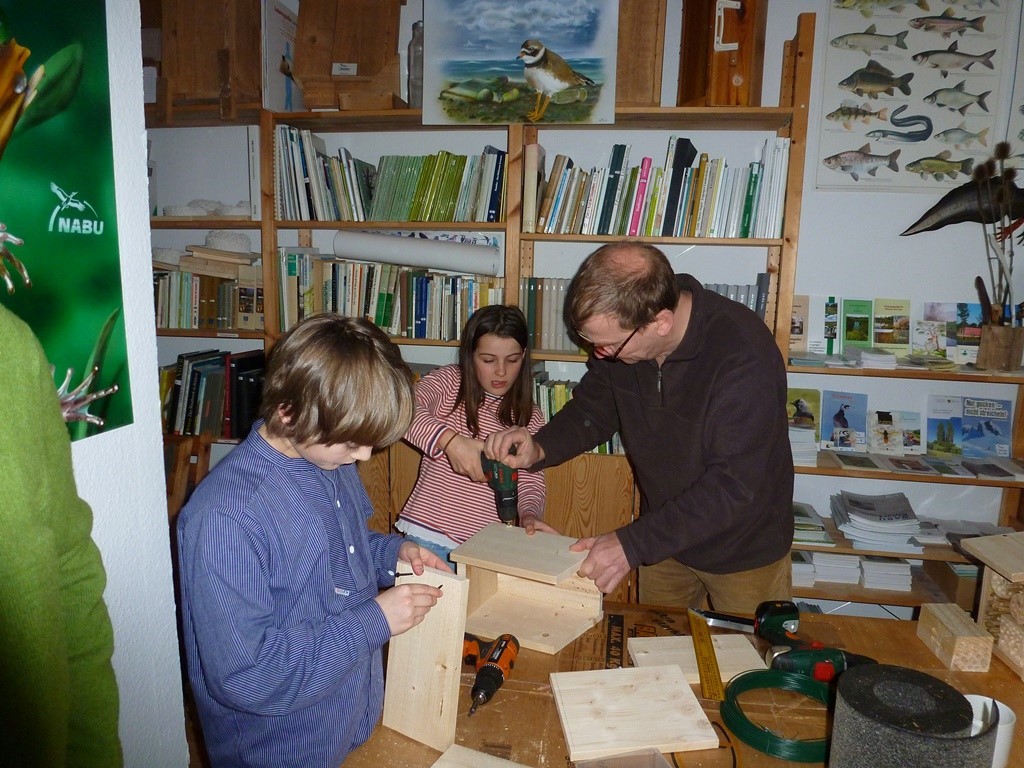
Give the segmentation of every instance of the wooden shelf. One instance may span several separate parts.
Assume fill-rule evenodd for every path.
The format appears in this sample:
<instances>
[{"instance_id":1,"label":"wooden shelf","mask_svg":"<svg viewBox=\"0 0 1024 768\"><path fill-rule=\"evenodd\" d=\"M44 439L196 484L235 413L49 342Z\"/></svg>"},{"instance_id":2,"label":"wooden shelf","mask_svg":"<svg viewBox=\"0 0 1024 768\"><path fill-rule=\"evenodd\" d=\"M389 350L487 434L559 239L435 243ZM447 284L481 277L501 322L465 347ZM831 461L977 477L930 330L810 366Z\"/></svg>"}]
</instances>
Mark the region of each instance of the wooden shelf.
<instances>
[{"instance_id":1,"label":"wooden shelf","mask_svg":"<svg viewBox=\"0 0 1024 768\"><path fill-rule=\"evenodd\" d=\"M211 338L238 339L246 339L263 340L265 336L264 330L233 330L227 329L217 330L157 328L155 334L159 337Z\"/></svg>"},{"instance_id":2,"label":"wooden shelf","mask_svg":"<svg viewBox=\"0 0 1024 768\"><path fill-rule=\"evenodd\" d=\"M842 602L868 603L912 607L917 607L926 602L949 602L949 598L940 589L923 571L921 566L912 566L912 589L908 592L904 592L866 588L860 585L821 581L817 581L813 587L793 587L793 595L798 598L828 600Z\"/></svg>"},{"instance_id":3,"label":"wooden shelf","mask_svg":"<svg viewBox=\"0 0 1024 768\"><path fill-rule=\"evenodd\" d=\"M250 103L237 105L234 115L225 115L220 101L198 100L191 103L175 103L171 109L169 116L162 114L158 104L144 104L146 129L194 127L243 126L258 124L261 105Z\"/></svg>"},{"instance_id":4,"label":"wooden shelf","mask_svg":"<svg viewBox=\"0 0 1024 768\"><path fill-rule=\"evenodd\" d=\"M898 378L943 381L961 381L975 383L997 383L1019 385L1024 383L1024 371L1011 372L979 371L963 366L954 371L932 371L914 368L880 369L836 367L806 367L787 365L787 371L791 373L844 376L856 376L876 378Z\"/></svg>"},{"instance_id":5,"label":"wooden shelf","mask_svg":"<svg viewBox=\"0 0 1024 768\"><path fill-rule=\"evenodd\" d=\"M525 242L561 242L605 244L610 241L621 240L636 240L655 244L662 243L677 245L731 246L748 247L779 247L784 242L780 239L768 238L715 238L603 235L558 234L542 233L520 233L521 240Z\"/></svg>"},{"instance_id":6,"label":"wooden shelf","mask_svg":"<svg viewBox=\"0 0 1024 768\"><path fill-rule=\"evenodd\" d=\"M286 220L274 222L277 229L315 230L333 230L352 229L454 231L481 231L504 232L506 227L505 222L420 222L398 221L320 221Z\"/></svg>"},{"instance_id":7,"label":"wooden shelf","mask_svg":"<svg viewBox=\"0 0 1024 768\"><path fill-rule=\"evenodd\" d=\"M586 130L603 129L614 131L631 130L700 130L767 131L774 132L790 126L795 110L784 107L717 107L618 107L615 111L615 122L606 125L588 124ZM309 130L331 132L385 130L389 131L412 130L450 131L455 130L490 130L490 125L423 125L421 109L383 109L379 110L362 110L312 111L277 113L278 121ZM581 125L540 123L536 126L547 130L579 130ZM503 130L504 126L492 126L497 130Z\"/></svg>"},{"instance_id":8,"label":"wooden shelf","mask_svg":"<svg viewBox=\"0 0 1024 768\"><path fill-rule=\"evenodd\" d=\"M832 547L823 546L807 543L794 541L791 548L797 551L820 552L839 554L867 555L891 558L929 560L965 563L970 561L951 547L926 546L923 553L902 553L883 550L867 550L854 548L852 542L839 530L831 519L824 517L825 528L836 545Z\"/></svg>"},{"instance_id":9,"label":"wooden shelf","mask_svg":"<svg viewBox=\"0 0 1024 768\"><path fill-rule=\"evenodd\" d=\"M185 230L254 229L260 229L261 221L255 221L247 217L221 217L215 216L199 217L158 216L151 218L151 229L158 230Z\"/></svg>"},{"instance_id":10,"label":"wooden shelf","mask_svg":"<svg viewBox=\"0 0 1024 768\"><path fill-rule=\"evenodd\" d=\"M818 466L797 465L794 469L796 474L864 478L902 482L928 483L1003 488L1024 489L1024 481L1004 480L974 477L959 477L914 473L865 470L854 470L837 467L829 463L828 452L818 451Z\"/></svg>"}]
</instances>

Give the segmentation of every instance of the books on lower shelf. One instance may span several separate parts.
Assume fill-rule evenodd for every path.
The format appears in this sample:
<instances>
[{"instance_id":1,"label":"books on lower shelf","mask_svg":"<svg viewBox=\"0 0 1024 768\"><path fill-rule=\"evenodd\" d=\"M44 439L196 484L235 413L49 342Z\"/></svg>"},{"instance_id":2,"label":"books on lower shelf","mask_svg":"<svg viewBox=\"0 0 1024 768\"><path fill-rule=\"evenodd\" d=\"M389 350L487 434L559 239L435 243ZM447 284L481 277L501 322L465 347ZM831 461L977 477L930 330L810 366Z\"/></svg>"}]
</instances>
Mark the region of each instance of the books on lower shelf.
<instances>
[{"instance_id":1,"label":"books on lower shelf","mask_svg":"<svg viewBox=\"0 0 1024 768\"><path fill-rule=\"evenodd\" d=\"M902 559L888 558L871 555L865 555L860 558L861 578L861 585L868 589L880 589L892 591L908 592L912 591L912 579L910 562Z\"/></svg>"},{"instance_id":2,"label":"books on lower shelf","mask_svg":"<svg viewBox=\"0 0 1024 768\"><path fill-rule=\"evenodd\" d=\"M794 543L812 544L818 546L833 547L835 543L826 528L823 520L811 504L804 502L793 501L792 505L794 520L794 533L793 537Z\"/></svg>"},{"instance_id":3,"label":"books on lower shelf","mask_svg":"<svg viewBox=\"0 0 1024 768\"><path fill-rule=\"evenodd\" d=\"M858 584L860 580L860 555L855 555L816 551L811 553L815 574L815 581L822 581L847 584Z\"/></svg>"},{"instance_id":4,"label":"books on lower shelf","mask_svg":"<svg viewBox=\"0 0 1024 768\"><path fill-rule=\"evenodd\" d=\"M577 382L566 380L551 380L541 361L534 364L533 377L533 399L540 409L546 423L572 399L572 394ZM611 439L592 448L590 453L607 454L625 454L620 435L616 432Z\"/></svg>"},{"instance_id":5,"label":"books on lower shelf","mask_svg":"<svg viewBox=\"0 0 1024 768\"><path fill-rule=\"evenodd\" d=\"M814 585L816 578L814 562L811 553L797 550L791 550L792 574L792 583L794 587L809 587Z\"/></svg>"},{"instance_id":6,"label":"books on lower shelf","mask_svg":"<svg viewBox=\"0 0 1024 768\"><path fill-rule=\"evenodd\" d=\"M897 493L873 495L858 494L842 490L830 497L830 511L837 528L852 542L855 548L919 553L924 550L910 541L911 537L930 527L921 523L904 493Z\"/></svg>"},{"instance_id":7,"label":"books on lower shelf","mask_svg":"<svg viewBox=\"0 0 1024 768\"><path fill-rule=\"evenodd\" d=\"M175 264L154 263L153 283L155 306L155 320L157 329L204 330L263 330L263 295L262 266L241 261L234 263L195 256L181 255Z\"/></svg>"},{"instance_id":8,"label":"books on lower shelf","mask_svg":"<svg viewBox=\"0 0 1024 768\"><path fill-rule=\"evenodd\" d=\"M314 249L282 248L278 267L282 289L281 314L282 331L308 315L323 312L334 312L354 317L366 317L393 336L399 337L448 341L457 340L466 321L473 312L483 306L502 302L504 294L504 278L489 275L455 274L383 262L369 262L319 257Z\"/></svg>"},{"instance_id":9,"label":"books on lower shelf","mask_svg":"<svg viewBox=\"0 0 1024 768\"><path fill-rule=\"evenodd\" d=\"M162 414L165 432L169 434L189 435L208 434L217 439L235 439L245 437L257 415L262 387L265 356L262 349L234 353L213 349L179 354L174 365L164 367L161 372ZM170 382L164 381L169 374Z\"/></svg>"}]
</instances>

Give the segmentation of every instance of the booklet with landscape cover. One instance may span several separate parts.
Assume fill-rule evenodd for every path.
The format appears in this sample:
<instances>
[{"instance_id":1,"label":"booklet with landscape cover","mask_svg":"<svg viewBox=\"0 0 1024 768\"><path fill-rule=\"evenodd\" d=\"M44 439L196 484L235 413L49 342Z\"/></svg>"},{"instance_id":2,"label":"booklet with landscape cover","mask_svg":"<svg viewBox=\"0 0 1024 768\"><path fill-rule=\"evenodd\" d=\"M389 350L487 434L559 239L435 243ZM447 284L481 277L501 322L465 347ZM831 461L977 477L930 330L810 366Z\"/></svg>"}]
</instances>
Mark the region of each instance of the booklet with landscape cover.
<instances>
[{"instance_id":1,"label":"booklet with landscape cover","mask_svg":"<svg viewBox=\"0 0 1024 768\"><path fill-rule=\"evenodd\" d=\"M1012 428L1011 411L1012 405L1010 400L962 396L961 439L963 457L975 458L1004 457L1010 456L1011 449L1010 440Z\"/></svg>"}]
</instances>

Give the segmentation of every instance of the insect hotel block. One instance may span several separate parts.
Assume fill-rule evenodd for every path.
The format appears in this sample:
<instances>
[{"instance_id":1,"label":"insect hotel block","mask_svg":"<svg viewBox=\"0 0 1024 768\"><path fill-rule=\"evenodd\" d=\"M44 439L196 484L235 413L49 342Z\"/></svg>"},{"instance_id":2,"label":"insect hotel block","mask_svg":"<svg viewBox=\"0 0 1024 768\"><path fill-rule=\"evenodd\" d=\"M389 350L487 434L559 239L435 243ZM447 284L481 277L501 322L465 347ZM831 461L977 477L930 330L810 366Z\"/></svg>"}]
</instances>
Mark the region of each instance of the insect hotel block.
<instances>
[{"instance_id":1,"label":"insect hotel block","mask_svg":"<svg viewBox=\"0 0 1024 768\"><path fill-rule=\"evenodd\" d=\"M964 539L961 544L964 551L974 556L984 564L978 616L978 624L995 638L994 653L1024 679L1024 532Z\"/></svg>"},{"instance_id":2,"label":"insect hotel block","mask_svg":"<svg viewBox=\"0 0 1024 768\"><path fill-rule=\"evenodd\" d=\"M990 664L994 638L977 624L957 605L950 603L926 603L921 606L916 635L936 656L946 668L956 671L973 672L988 672Z\"/></svg>"},{"instance_id":3,"label":"insect hotel block","mask_svg":"<svg viewBox=\"0 0 1024 768\"><path fill-rule=\"evenodd\" d=\"M575 538L539 532L530 536L521 528L494 523L484 528L451 552L451 559L457 563L458 573L469 580L466 631L489 639L504 633L512 633L523 647L551 654L556 653L603 618L603 596L592 581L578 576L576 572L587 553L568 551Z\"/></svg>"}]
</instances>

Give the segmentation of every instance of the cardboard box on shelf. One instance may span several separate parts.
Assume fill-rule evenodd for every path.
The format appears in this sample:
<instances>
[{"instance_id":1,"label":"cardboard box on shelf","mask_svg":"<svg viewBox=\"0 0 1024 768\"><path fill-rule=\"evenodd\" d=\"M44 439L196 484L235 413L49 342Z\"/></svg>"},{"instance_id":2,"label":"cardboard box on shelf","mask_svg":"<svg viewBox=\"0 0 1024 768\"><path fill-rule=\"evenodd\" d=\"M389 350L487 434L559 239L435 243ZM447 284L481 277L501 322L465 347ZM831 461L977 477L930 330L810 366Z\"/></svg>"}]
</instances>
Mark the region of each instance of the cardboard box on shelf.
<instances>
[{"instance_id":1,"label":"cardboard box on shelf","mask_svg":"<svg viewBox=\"0 0 1024 768\"><path fill-rule=\"evenodd\" d=\"M928 576L951 601L969 613L973 612L975 605L978 583L977 576L971 577L958 575L946 561L926 560L923 564L923 569Z\"/></svg>"}]
</instances>

